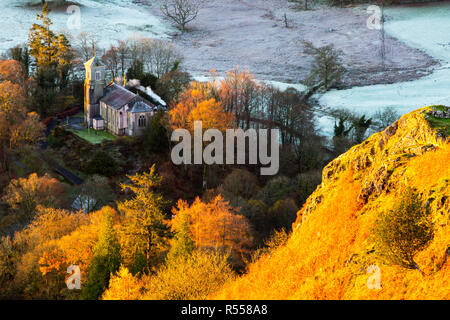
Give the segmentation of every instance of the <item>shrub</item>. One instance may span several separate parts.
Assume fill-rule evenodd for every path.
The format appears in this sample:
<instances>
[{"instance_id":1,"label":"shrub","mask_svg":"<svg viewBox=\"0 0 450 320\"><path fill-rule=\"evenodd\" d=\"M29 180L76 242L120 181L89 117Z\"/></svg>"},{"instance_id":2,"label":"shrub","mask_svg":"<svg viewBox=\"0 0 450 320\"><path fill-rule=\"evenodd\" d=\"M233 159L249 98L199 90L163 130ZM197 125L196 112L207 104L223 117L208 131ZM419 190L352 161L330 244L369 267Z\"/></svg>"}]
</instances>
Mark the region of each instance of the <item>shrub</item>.
<instances>
[{"instance_id":1,"label":"shrub","mask_svg":"<svg viewBox=\"0 0 450 320\"><path fill-rule=\"evenodd\" d=\"M282 176L278 176L270 180L258 194L257 198L265 202L268 206L272 206L276 201L284 199L288 194L291 190L290 181L287 177Z\"/></svg>"},{"instance_id":2,"label":"shrub","mask_svg":"<svg viewBox=\"0 0 450 320\"><path fill-rule=\"evenodd\" d=\"M234 169L225 179L219 190L223 195L225 199L229 200L232 205L236 207L237 203L241 203L240 198L249 199L255 196L259 189L258 184L257 178L253 174L246 170L238 169Z\"/></svg>"},{"instance_id":3,"label":"shrub","mask_svg":"<svg viewBox=\"0 0 450 320\"><path fill-rule=\"evenodd\" d=\"M89 174L97 174L109 177L116 175L117 166L116 161L104 151L97 151L88 163L85 171Z\"/></svg>"},{"instance_id":4,"label":"shrub","mask_svg":"<svg viewBox=\"0 0 450 320\"><path fill-rule=\"evenodd\" d=\"M143 298L150 300L182 300L205 299L213 293L218 291L223 285L234 278L234 274L227 261L227 256L222 255L213 251L208 252L200 251L196 251L187 259L181 257L160 270L156 275L150 279L147 293Z\"/></svg>"},{"instance_id":5,"label":"shrub","mask_svg":"<svg viewBox=\"0 0 450 320\"><path fill-rule=\"evenodd\" d=\"M297 214L299 209L293 200L289 198L282 200L278 200L268 211L268 218L273 229L278 229L283 228L290 231L292 223L296 220Z\"/></svg>"},{"instance_id":6,"label":"shrub","mask_svg":"<svg viewBox=\"0 0 450 320\"><path fill-rule=\"evenodd\" d=\"M429 215L429 210L424 207L419 195L409 188L408 188L399 202L395 204L393 208L387 212L381 214L377 220L373 231L375 238L375 245L376 251L386 262L406 268L420 270L414 259L415 254L422 250L433 237L433 225Z\"/></svg>"}]
</instances>

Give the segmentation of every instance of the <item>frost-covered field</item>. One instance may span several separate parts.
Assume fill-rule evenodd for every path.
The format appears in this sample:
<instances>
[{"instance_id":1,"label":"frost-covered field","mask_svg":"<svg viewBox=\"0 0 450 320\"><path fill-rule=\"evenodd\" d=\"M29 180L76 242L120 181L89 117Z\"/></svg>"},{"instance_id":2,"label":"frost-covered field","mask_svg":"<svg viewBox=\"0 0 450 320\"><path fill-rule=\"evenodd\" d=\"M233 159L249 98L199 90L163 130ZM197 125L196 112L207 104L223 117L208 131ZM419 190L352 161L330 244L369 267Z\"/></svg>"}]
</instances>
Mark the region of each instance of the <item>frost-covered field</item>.
<instances>
[{"instance_id":1,"label":"frost-covered field","mask_svg":"<svg viewBox=\"0 0 450 320\"><path fill-rule=\"evenodd\" d=\"M333 43L336 47L344 51L344 65L351 71L346 83L361 85L347 90L331 91L318 98L321 105L330 108L346 108L371 116L376 111L388 106L394 107L402 114L423 106L433 104L450 104L450 4L446 3L423 6L401 6L387 9L388 21L386 26L388 55L386 63L392 71L386 72L379 71L379 31L366 29L368 15L364 6L354 9L322 8L306 11L293 11L286 0L216 0L207 2L189 33L176 35L176 30L162 18L159 9L159 0L146 1L120 0L77 0L81 7L81 28L69 30L67 24L69 16L64 9L52 11L51 16L55 30L75 36L83 31L94 33L98 38L100 47L106 47L117 39L124 39L136 35L171 39L185 56L184 68L200 80L208 70L215 69L222 75L237 65L248 67L258 80L269 82L283 90L291 84L299 90L305 89L301 82L309 72L312 61L311 57L303 53L301 40L311 40L317 45ZM35 22L39 7L22 6L28 0L0 0L0 18L4 27L0 30L0 52L27 41L30 26ZM318 125L326 135L331 133L333 124L329 118L323 117L318 119ZM421 77L434 63L432 57L441 61L440 65L429 76ZM283 16L286 12L289 28L285 28ZM395 83L375 85L373 83Z\"/></svg>"},{"instance_id":2,"label":"frost-covered field","mask_svg":"<svg viewBox=\"0 0 450 320\"><path fill-rule=\"evenodd\" d=\"M173 37L174 44L182 50L185 57L184 65L194 75L199 76L211 69L215 69L222 74L238 65L242 68L247 67L256 78L291 83L302 83L309 74L314 59L304 52L304 41L310 41L317 46L332 44L343 52L343 62L348 71L348 75L344 80L346 86L363 85L378 83L391 83L420 78L434 63L430 56L391 37L386 36L386 44L397 53L387 57L386 64L393 71L387 72L380 69L381 61L379 53L380 36L378 31L367 28L367 21L370 15L367 11L367 6L356 10L348 8L324 7L316 7L312 10L305 11L292 9L293 3L286 0L215 0L206 2L205 6L200 12L197 20L190 25L193 31ZM159 14L157 2L162 0L153 0L151 10L155 15ZM285 26L284 15L286 15L288 27Z\"/></svg>"},{"instance_id":3,"label":"frost-covered field","mask_svg":"<svg viewBox=\"0 0 450 320\"><path fill-rule=\"evenodd\" d=\"M386 27L386 32L412 46L423 50L432 56L441 60L441 65L430 75L417 80L386 85L377 85L353 88L348 90L330 91L319 99L320 105L331 108L347 108L371 116L377 111L385 107L394 107L399 113L404 114L421 107L434 104L443 104L450 105L450 3L432 5L388 8L387 13L389 17ZM324 132L329 134L332 129L332 121L326 117L320 119L320 126Z\"/></svg>"},{"instance_id":4,"label":"frost-covered field","mask_svg":"<svg viewBox=\"0 0 450 320\"><path fill-rule=\"evenodd\" d=\"M168 37L173 28L153 15L148 10L143 10L142 6L134 4L132 0L76 0L80 5L81 29L68 29L68 20L70 16L63 8L59 10L53 10L50 15L54 24L53 28L60 32L69 32L73 37L83 31L96 34L99 40L99 46L106 47L112 42L118 39L123 39L138 34L154 37ZM28 0L0 0L0 19L2 22L2 27L0 31L0 51L2 52L18 44L26 42L30 26L36 22L36 14L40 11L39 7L31 7L22 5Z\"/></svg>"}]
</instances>

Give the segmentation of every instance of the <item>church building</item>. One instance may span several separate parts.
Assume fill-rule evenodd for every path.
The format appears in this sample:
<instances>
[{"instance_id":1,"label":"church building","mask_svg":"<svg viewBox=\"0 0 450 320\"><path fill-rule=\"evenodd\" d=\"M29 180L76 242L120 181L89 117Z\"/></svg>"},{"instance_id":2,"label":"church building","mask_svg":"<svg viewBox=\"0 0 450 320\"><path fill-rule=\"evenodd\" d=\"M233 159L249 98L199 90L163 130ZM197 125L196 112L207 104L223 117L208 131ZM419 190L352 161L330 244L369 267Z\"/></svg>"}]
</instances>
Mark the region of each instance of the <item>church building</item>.
<instances>
[{"instance_id":1,"label":"church building","mask_svg":"<svg viewBox=\"0 0 450 320\"><path fill-rule=\"evenodd\" d=\"M125 135L134 136L142 134L145 130L158 110L158 106L137 95L126 88L114 83L106 84L106 65L96 56L84 64L86 71L84 89L84 112L85 122L88 127L98 130L106 130L115 135Z\"/></svg>"}]
</instances>

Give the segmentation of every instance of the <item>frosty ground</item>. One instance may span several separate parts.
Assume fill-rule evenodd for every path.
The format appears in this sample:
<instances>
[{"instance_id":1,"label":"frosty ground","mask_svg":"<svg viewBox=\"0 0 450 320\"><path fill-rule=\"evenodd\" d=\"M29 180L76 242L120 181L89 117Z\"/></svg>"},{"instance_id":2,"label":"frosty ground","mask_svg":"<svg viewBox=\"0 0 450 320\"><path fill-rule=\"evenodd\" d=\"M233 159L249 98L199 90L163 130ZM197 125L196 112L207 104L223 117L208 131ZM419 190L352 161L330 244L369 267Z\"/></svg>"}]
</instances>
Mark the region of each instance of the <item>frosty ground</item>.
<instances>
[{"instance_id":1,"label":"frosty ground","mask_svg":"<svg viewBox=\"0 0 450 320\"><path fill-rule=\"evenodd\" d=\"M272 80L293 83L302 83L309 74L313 58L304 52L303 41L310 41L317 46L332 44L343 52L343 63L349 73L344 82L347 87L384 83L391 83L415 79L429 72L429 67L435 64L435 60L421 50L412 48L390 36L385 39L388 50L386 58L386 70L381 70L380 40L380 31L368 29L366 22L369 16L366 6L351 9L322 7L306 11L294 10L291 3L285 0L213 0L206 3L195 22L191 24L191 31L183 34L179 33L171 39L182 51L185 57L184 66L193 74L200 75L211 69L216 69L220 74L238 65L242 68L246 67L259 79ZM150 11L155 15L160 15L158 1L147 1L150 5ZM288 24L287 29L284 20L285 13Z\"/></svg>"},{"instance_id":2,"label":"frosty ground","mask_svg":"<svg viewBox=\"0 0 450 320\"><path fill-rule=\"evenodd\" d=\"M385 107L392 107L400 114L404 114L424 106L440 104L450 105L450 34L447 30L450 30L450 3L440 3L431 5L419 5L388 8L389 20L386 26L386 31L412 46L423 50L440 61L438 66L432 74L417 80L386 85L381 85L357 87L346 90L333 90L320 97L319 102L325 108L346 108L371 116L378 110ZM329 118L323 117L317 120L324 133L329 134L333 127Z\"/></svg>"},{"instance_id":3,"label":"frosty ground","mask_svg":"<svg viewBox=\"0 0 450 320\"><path fill-rule=\"evenodd\" d=\"M294 10L288 0L211 0L206 2L198 17L187 34L179 32L162 17L158 0L77 0L81 7L82 29L67 30L68 15L63 10L51 13L54 29L71 33L74 37L83 30L98 35L100 46L105 47L119 39L124 39L136 35L171 39L185 57L182 67L199 79L204 78L206 72L214 68L222 75L236 66L249 69L257 79L269 81L280 88L286 88L290 83L300 90L304 88L302 84L310 71L313 58L305 53L302 41L307 40L318 46L330 44L343 51L343 62L348 71L344 84L345 90L334 90L316 97L322 106L331 109L344 107L369 116L388 105L395 108L402 114L425 105L436 104L450 104L450 26L450 6L449 2L423 6L400 6L387 8L386 39L386 70L381 69L380 40L380 31L367 29L367 6L348 8L317 7L307 11ZM1 7L0 16L5 26L0 32L0 52L27 41L29 27L34 23L38 8L19 6L20 0L0 0ZM324 133L329 135L333 124L328 117L318 117L318 123ZM287 18L288 28L285 24L284 14Z\"/></svg>"}]
</instances>

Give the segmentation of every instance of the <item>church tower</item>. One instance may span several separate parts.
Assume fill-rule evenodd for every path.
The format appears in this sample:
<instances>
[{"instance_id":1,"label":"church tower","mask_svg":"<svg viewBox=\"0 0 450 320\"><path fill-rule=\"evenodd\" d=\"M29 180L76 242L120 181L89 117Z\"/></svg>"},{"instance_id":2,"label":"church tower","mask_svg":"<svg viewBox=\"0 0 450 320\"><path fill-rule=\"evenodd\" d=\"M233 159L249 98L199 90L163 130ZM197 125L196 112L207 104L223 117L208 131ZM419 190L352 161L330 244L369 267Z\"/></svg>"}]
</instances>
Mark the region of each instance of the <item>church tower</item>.
<instances>
[{"instance_id":1,"label":"church tower","mask_svg":"<svg viewBox=\"0 0 450 320\"><path fill-rule=\"evenodd\" d=\"M105 71L106 65L96 56L95 56L84 64L86 73L85 75L84 92L84 111L85 123L89 128L92 124L92 119L95 117L100 115L99 104L99 99L104 95L104 89L106 85L105 75Z\"/></svg>"}]
</instances>

